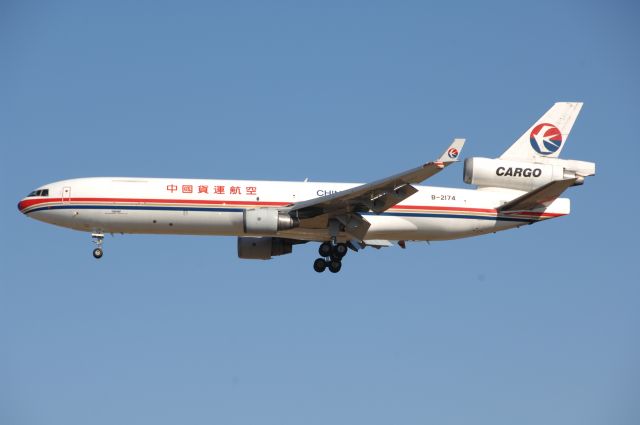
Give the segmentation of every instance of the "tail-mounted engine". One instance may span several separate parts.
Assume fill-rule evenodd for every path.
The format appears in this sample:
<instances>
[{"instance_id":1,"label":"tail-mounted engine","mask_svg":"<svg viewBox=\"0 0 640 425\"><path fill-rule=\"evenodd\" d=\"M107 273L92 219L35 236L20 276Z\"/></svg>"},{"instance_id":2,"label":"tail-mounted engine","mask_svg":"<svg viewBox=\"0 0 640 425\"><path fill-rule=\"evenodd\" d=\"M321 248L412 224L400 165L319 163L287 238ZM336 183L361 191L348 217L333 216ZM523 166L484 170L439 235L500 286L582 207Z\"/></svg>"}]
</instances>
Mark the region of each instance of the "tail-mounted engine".
<instances>
[{"instance_id":1,"label":"tail-mounted engine","mask_svg":"<svg viewBox=\"0 0 640 425\"><path fill-rule=\"evenodd\" d=\"M464 168L464 182L482 187L497 187L530 191L549 183L556 181L577 178L576 184L582 184L585 176L595 174L595 164L581 161L554 159L546 159L546 163L538 162L524 162L474 157L465 159Z\"/></svg>"}]
</instances>

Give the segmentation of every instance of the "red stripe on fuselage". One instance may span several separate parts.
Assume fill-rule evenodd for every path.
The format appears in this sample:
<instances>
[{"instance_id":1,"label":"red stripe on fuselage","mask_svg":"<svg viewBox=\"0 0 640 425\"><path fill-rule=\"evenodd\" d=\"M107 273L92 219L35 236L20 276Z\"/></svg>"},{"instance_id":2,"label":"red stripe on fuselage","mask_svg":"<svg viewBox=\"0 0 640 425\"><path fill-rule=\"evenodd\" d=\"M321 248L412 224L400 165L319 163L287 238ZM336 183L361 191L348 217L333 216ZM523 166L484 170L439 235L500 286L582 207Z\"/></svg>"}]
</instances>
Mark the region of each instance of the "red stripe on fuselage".
<instances>
[{"instance_id":1,"label":"red stripe on fuselage","mask_svg":"<svg viewBox=\"0 0 640 425\"><path fill-rule=\"evenodd\" d=\"M73 203L84 203L88 202L105 203L131 203L186 204L211 205L245 205L268 206L285 206L291 204L286 202L243 201L215 200L197 200L173 199L125 198L64 198L40 198L38 199L30 199L21 201L20 205L22 209L28 208L36 205L55 202L68 204Z\"/></svg>"},{"instance_id":2,"label":"red stripe on fuselage","mask_svg":"<svg viewBox=\"0 0 640 425\"><path fill-rule=\"evenodd\" d=\"M49 203L62 203L66 204L81 203L102 203L151 204L189 204L218 206L241 205L280 207L292 204L288 202L247 201L229 200L199 200L177 199L137 198L98 198L92 197L90 198L49 198L27 199L20 202L19 207L21 211L37 205ZM455 207L419 205L396 205L390 209L397 210L411 211L422 210L454 212L467 212L491 214L498 214L497 209L483 208ZM549 217L556 217L566 215L564 214L541 212L524 211L512 213L508 215L525 215Z\"/></svg>"},{"instance_id":3,"label":"red stripe on fuselage","mask_svg":"<svg viewBox=\"0 0 640 425\"><path fill-rule=\"evenodd\" d=\"M459 211L474 212L495 213L496 209L477 208L459 207L432 206L423 206L401 205L396 205L391 208L396 209L404 209L408 210L423 209L435 210L450 211Z\"/></svg>"}]
</instances>

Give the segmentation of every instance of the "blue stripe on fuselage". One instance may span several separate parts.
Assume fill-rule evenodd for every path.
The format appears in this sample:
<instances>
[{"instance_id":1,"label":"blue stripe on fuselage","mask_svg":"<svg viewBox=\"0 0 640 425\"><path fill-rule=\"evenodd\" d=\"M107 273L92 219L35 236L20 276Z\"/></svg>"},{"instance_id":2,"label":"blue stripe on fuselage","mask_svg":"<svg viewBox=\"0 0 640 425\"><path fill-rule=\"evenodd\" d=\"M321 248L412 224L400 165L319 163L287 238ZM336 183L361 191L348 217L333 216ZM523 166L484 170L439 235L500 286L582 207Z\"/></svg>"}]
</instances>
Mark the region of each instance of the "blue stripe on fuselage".
<instances>
[{"instance_id":1,"label":"blue stripe on fuselage","mask_svg":"<svg viewBox=\"0 0 640 425\"><path fill-rule=\"evenodd\" d=\"M62 209L82 209L86 210L90 209L103 210L129 210L152 211L185 211L208 212L243 212L245 208L221 207L162 206L148 206L130 205L126 206L108 205L55 205L36 208L25 213L28 214L39 211ZM534 219L498 216L479 216L467 214L451 214L404 212L385 212L381 214L365 213L361 215L370 216L374 216L378 215L385 216L426 218L443 218L466 219L508 221L530 223L538 221Z\"/></svg>"}]
</instances>

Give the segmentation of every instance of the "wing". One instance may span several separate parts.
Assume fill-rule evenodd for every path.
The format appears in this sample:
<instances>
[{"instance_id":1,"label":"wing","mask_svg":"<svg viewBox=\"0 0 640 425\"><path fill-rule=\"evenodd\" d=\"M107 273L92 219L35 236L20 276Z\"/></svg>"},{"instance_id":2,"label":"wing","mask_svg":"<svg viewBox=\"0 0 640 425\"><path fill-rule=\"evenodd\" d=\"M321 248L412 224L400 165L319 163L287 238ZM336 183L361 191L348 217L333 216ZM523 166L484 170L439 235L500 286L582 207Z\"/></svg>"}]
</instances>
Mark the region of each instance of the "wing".
<instances>
[{"instance_id":1,"label":"wing","mask_svg":"<svg viewBox=\"0 0 640 425\"><path fill-rule=\"evenodd\" d=\"M418 191L412 184L417 184L436 174L450 164L456 162L464 144L465 139L455 139L452 143L438 159L420 166L374 182L362 185L330 195L292 204L280 211L286 212L292 217L302 220L312 219L319 216L325 216L329 220L336 218L346 227L346 231L361 240L370 225L357 213L371 211L378 214L392 207Z\"/></svg>"}]
</instances>

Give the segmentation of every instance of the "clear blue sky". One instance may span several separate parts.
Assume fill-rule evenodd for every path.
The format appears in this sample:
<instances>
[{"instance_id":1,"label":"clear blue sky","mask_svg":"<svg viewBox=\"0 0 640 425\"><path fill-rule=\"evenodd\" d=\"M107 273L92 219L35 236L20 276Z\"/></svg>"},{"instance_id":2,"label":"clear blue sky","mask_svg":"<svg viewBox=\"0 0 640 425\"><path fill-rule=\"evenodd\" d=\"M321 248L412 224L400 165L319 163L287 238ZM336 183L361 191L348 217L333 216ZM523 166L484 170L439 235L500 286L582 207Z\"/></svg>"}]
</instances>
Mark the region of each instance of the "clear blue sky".
<instances>
[{"instance_id":1,"label":"clear blue sky","mask_svg":"<svg viewBox=\"0 0 640 425\"><path fill-rule=\"evenodd\" d=\"M9 425L134 424L540 424L640 424L640 286L638 274L638 125L640 114L640 8L633 2L244 2L81 1L39 2L10 0L0 3L0 191L0 423ZM65 178L111 175L370 181L432 159L455 136L469 139L463 156L497 156L556 100L586 102L562 156L598 162L598 174L583 187L570 189L572 215L514 231L471 239L350 254L340 275L316 274L311 267L317 246L297 246L294 254L263 263L237 260L234 238L135 236L107 237L105 258L95 262L89 235L33 221L17 212L16 202L38 185ZM431 184L463 187L461 165L434 177Z\"/></svg>"}]
</instances>

